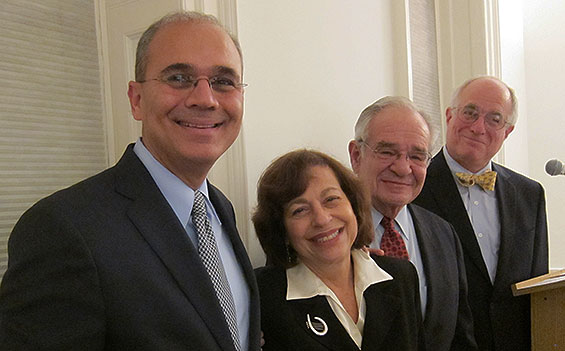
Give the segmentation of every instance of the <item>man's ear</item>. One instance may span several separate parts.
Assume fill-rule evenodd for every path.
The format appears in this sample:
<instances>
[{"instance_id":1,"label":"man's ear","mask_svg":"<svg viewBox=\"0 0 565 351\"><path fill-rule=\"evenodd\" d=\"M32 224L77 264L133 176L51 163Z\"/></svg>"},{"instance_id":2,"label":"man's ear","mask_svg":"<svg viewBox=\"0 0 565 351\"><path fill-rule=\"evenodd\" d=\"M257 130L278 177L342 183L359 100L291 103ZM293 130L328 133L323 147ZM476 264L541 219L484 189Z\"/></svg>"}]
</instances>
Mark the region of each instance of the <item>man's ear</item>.
<instances>
[{"instance_id":1,"label":"man's ear","mask_svg":"<svg viewBox=\"0 0 565 351\"><path fill-rule=\"evenodd\" d=\"M141 104L141 83L130 81L128 84L128 92L127 92L130 104L132 114L135 120L142 121Z\"/></svg>"},{"instance_id":2,"label":"man's ear","mask_svg":"<svg viewBox=\"0 0 565 351\"><path fill-rule=\"evenodd\" d=\"M509 135L514 129L514 126L512 125L513 126L509 126L505 131L505 140Z\"/></svg>"},{"instance_id":3,"label":"man's ear","mask_svg":"<svg viewBox=\"0 0 565 351\"><path fill-rule=\"evenodd\" d=\"M446 118L446 122L449 122L453 116L452 115L452 110L454 110L450 107L448 107L445 112Z\"/></svg>"},{"instance_id":4,"label":"man's ear","mask_svg":"<svg viewBox=\"0 0 565 351\"><path fill-rule=\"evenodd\" d=\"M359 144L356 140L351 140L348 145L349 154L350 158L350 163L353 170L357 175L360 165L361 152Z\"/></svg>"}]
</instances>

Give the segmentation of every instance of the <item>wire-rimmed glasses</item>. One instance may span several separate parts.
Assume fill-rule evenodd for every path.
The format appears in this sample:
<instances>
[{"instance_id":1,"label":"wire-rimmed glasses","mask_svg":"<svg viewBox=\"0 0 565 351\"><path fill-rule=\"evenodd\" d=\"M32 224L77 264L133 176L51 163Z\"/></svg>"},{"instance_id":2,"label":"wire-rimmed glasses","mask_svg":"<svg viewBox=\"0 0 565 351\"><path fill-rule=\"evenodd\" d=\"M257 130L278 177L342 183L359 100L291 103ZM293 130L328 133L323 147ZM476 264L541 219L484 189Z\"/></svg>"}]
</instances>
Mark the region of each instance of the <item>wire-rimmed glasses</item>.
<instances>
[{"instance_id":1,"label":"wire-rimmed glasses","mask_svg":"<svg viewBox=\"0 0 565 351\"><path fill-rule=\"evenodd\" d=\"M463 107L452 107L456 114L459 119L463 122L467 124L472 124L476 122L481 115L484 116L485 121L485 125L495 130L499 130L505 127L508 123L506 119L502 113L497 111L492 111L486 112L482 111L479 107L472 105L468 105Z\"/></svg>"},{"instance_id":2,"label":"wire-rimmed glasses","mask_svg":"<svg viewBox=\"0 0 565 351\"><path fill-rule=\"evenodd\" d=\"M370 147L365 141L361 140L360 143L364 144L368 149L372 151L377 158L382 161L391 163L399 159L404 155L405 159L409 161L412 164L421 167L427 167L431 160L432 156L429 152L423 151L414 151L402 152L392 147L378 145L374 148Z\"/></svg>"},{"instance_id":3,"label":"wire-rimmed glasses","mask_svg":"<svg viewBox=\"0 0 565 351\"><path fill-rule=\"evenodd\" d=\"M162 77L136 81L139 83L145 83L149 81L157 81L163 83L176 90L189 91L193 90L201 80L205 80L213 92L225 94L235 91L242 91L243 88L248 86L248 84L240 82L235 82L233 79L226 76L215 76L211 77L201 76L195 78L189 75L179 73L175 73Z\"/></svg>"}]
</instances>

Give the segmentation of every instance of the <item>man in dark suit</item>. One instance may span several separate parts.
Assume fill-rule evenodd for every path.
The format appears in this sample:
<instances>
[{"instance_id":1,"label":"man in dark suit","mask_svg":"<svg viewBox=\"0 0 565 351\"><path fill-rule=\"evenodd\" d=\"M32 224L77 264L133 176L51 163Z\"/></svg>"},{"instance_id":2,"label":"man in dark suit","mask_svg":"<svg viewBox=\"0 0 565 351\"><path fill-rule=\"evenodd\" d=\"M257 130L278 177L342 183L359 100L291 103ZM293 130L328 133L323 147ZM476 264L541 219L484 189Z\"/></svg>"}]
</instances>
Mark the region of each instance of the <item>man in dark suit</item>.
<instances>
[{"instance_id":1,"label":"man in dark suit","mask_svg":"<svg viewBox=\"0 0 565 351\"><path fill-rule=\"evenodd\" d=\"M24 214L13 230L9 244L9 265L0 290L0 342L3 350L45 349L58 350L256 350L260 348L259 303L258 292L251 265L237 232L233 208L225 196L205 180L210 168L234 141L241 127L243 104L242 62L239 45L213 17L189 12L179 12L165 17L148 28L139 41L136 59L136 81L129 83L128 93L134 118L142 122L142 138L128 148L117 165L93 177L41 200Z\"/></svg>"},{"instance_id":2,"label":"man in dark suit","mask_svg":"<svg viewBox=\"0 0 565 351\"><path fill-rule=\"evenodd\" d=\"M499 79L492 77L481 77L465 82L454 94L450 106L446 111L447 122L446 145L432 160L423 190L415 202L441 216L454 226L462 244L469 287L469 301L474 319L475 336L480 350L529 350L531 346L530 335L530 310L528 297L512 297L511 284L546 273L548 269L548 245L544 191L540 184L491 161L513 129L517 118L516 99L513 91Z\"/></svg>"},{"instance_id":3,"label":"man in dark suit","mask_svg":"<svg viewBox=\"0 0 565 351\"><path fill-rule=\"evenodd\" d=\"M368 106L361 114L355 126L355 139L349 143L350 161L354 170L371 194L375 239L372 247L383 249L385 254L409 259L416 267L419 276L426 349L431 350L471 350L476 349L473 333L472 317L467 300L467 286L461 246L451 225L429 211L410 203L421 191L430 157L428 150L432 140L429 126L425 119L410 100L400 97L385 97ZM391 248L390 239L396 244ZM393 224L390 229L387 223Z\"/></svg>"}]
</instances>

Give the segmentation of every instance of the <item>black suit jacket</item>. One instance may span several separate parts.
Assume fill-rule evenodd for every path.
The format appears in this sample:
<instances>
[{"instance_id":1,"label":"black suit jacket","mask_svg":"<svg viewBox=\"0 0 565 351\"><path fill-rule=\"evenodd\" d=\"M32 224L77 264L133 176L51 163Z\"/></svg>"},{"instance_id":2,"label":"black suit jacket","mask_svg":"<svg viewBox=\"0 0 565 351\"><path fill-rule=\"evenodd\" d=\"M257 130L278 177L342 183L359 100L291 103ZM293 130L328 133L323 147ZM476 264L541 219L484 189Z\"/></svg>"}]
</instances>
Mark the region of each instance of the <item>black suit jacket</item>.
<instances>
[{"instance_id":1,"label":"black suit jacket","mask_svg":"<svg viewBox=\"0 0 565 351\"><path fill-rule=\"evenodd\" d=\"M501 222L501 239L495 283L491 283L476 237L454 179L441 150L433 159L428 169L426 181L423 190L415 202L447 220L454 226L462 244L469 288L469 301L474 321L475 337L480 350L529 350L531 346L530 329L530 305L528 296L513 297L511 290L513 284L548 272L548 243L544 191L539 183L497 164L493 164L493 170L497 172L497 180L495 188Z\"/></svg>"},{"instance_id":2,"label":"black suit jacket","mask_svg":"<svg viewBox=\"0 0 565 351\"><path fill-rule=\"evenodd\" d=\"M319 296L309 299L286 301L287 282L285 269L269 266L255 269L261 296L261 322L265 340L264 351L277 351L281 350L296 351L314 351L331 350L338 351L359 350L333 312L325 297ZM425 350L424 345L416 270L409 262L387 257L373 257L379 266L389 273L395 279L370 286L364 293L367 309L361 350L392 350L396 351ZM306 325L306 314L310 314L311 318L320 317L327 323L328 331L325 336L316 336Z\"/></svg>"},{"instance_id":3,"label":"black suit jacket","mask_svg":"<svg viewBox=\"0 0 565 351\"><path fill-rule=\"evenodd\" d=\"M24 214L13 230L9 243L9 265L0 290L0 342L3 350L34 350L38 349L61 350L234 350L229 331L210 280L196 250L173 211L130 145L117 165L93 177L41 200ZM209 196L230 239L250 289L250 350L260 350L260 320L258 291L251 264L236 229L233 209L230 203L218 189L210 185Z\"/></svg>"},{"instance_id":4,"label":"black suit jacket","mask_svg":"<svg viewBox=\"0 0 565 351\"><path fill-rule=\"evenodd\" d=\"M453 228L449 223L433 213L413 204L409 204L408 208L412 216L426 277L427 293L427 303L424 324L426 346L427 350L445 351L450 350L476 350L476 344L474 339L472 316L467 297L468 291L464 261L461 245Z\"/></svg>"}]
</instances>

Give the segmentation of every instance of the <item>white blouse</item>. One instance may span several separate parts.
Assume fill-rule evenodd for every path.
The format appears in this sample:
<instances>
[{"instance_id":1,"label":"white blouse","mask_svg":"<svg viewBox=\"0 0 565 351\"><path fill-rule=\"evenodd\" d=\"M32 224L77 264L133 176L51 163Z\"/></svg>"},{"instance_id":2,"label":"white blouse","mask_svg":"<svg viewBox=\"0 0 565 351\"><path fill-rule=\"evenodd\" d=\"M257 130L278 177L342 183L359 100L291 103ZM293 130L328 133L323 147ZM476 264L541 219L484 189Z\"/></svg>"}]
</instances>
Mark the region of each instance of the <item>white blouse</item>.
<instances>
[{"instance_id":1,"label":"white blouse","mask_svg":"<svg viewBox=\"0 0 565 351\"><path fill-rule=\"evenodd\" d=\"M319 295L325 296L332 310L345 329L361 350L362 339L366 310L365 300L363 296L364 291L371 285L381 282L394 279L388 273L378 266L372 258L364 250L354 249L351 252L353 265L355 293L359 314L357 324L353 321L333 291L323 283L321 279L317 276L305 265L301 263L286 270L287 282L287 300L304 299L311 298Z\"/></svg>"}]
</instances>

